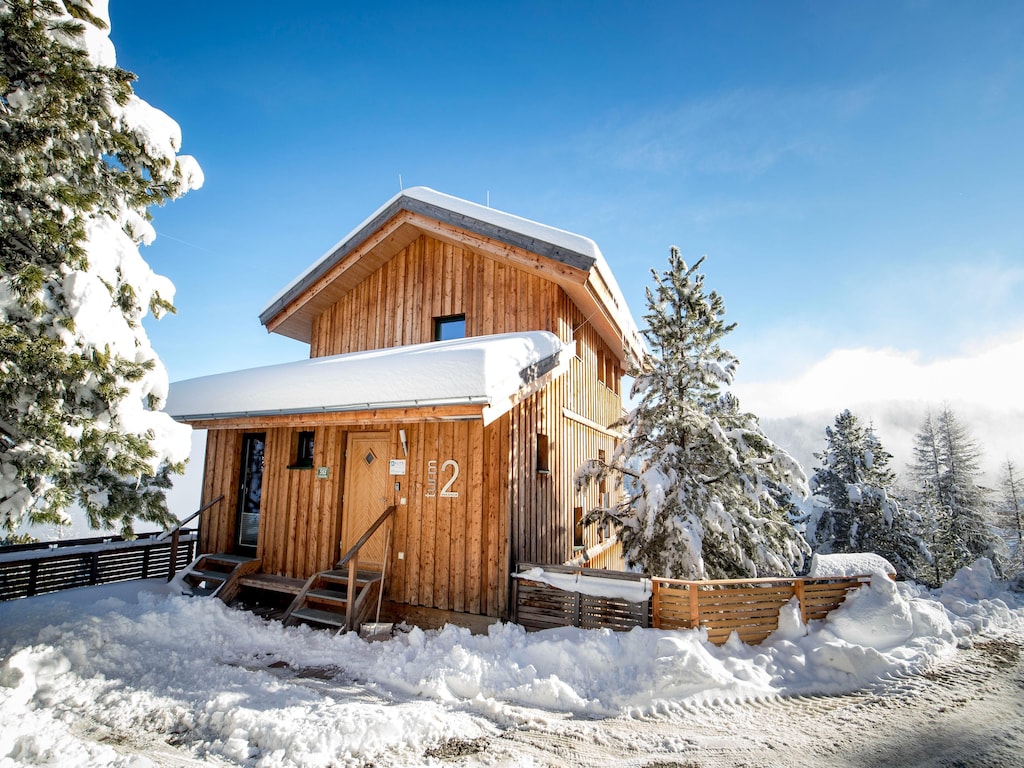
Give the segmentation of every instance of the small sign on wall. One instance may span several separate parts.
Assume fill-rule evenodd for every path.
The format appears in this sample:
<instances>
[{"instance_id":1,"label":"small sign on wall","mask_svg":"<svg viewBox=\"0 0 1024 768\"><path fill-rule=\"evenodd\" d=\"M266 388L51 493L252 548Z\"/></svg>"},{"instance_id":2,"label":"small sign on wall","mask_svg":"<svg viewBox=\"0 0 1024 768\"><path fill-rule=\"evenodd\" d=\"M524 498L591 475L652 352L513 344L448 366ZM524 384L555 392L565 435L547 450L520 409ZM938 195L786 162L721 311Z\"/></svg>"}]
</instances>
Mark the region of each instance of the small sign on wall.
<instances>
[{"instance_id":1,"label":"small sign on wall","mask_svg":"<svg viewBox=\"0 0 1024 768\"><path fill-rule=\"evenodd\" d=\"M406 474L406 459L391 459L389 463L389 474L393 476L404 475Z\"/></svg>"},{"instance_id":2,"label":"small sign on wall","mask_svg":"<svg viewBox=\"0 0 1024 768\"><path fill-rule=\"evenodd\" d=\"M330 468L326 466L317 467L317 478L322 479L328 479L330 474Z\"/></svg>"}]
</instances>

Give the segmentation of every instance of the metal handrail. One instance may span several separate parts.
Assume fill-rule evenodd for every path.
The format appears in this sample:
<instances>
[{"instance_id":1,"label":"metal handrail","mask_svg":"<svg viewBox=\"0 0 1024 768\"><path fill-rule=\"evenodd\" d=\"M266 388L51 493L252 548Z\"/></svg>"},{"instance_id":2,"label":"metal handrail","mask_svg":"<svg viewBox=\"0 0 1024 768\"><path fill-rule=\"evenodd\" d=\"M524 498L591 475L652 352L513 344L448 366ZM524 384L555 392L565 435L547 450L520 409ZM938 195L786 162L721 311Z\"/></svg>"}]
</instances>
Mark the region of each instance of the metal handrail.
<instances>
[{"instance_id":1,"label":"metal handrail","mask_svg":"<svg viewBox=\"0 0 1024 768\"><path fill-rule=\"evenodd\" d=\"M174 579L176 572L176 554L178 550L179 537L182 526L196 517L206 510L219 502L225 497L223 493L213 500L202 506L195 512L183 520L171 529L166 531L157 538L157 541L162 541L169 535L171 538L171 555L167 578L168 582Z\"/></svg>"}]
</instances>

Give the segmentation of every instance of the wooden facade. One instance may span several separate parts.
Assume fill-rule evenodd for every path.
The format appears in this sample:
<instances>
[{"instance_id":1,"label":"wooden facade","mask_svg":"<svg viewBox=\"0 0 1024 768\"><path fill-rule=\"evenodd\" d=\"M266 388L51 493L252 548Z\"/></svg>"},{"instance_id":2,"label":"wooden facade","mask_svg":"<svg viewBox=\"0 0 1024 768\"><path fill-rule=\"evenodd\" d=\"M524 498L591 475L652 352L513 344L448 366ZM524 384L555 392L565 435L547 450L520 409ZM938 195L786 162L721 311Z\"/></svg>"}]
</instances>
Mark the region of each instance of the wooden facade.
<instances>
[{"instance_id":1,"label":"wooden facade","mask_svg":"<svg viewBox=\"0 0 1024 768\"><path fill-rule=\"evenodd\" d=\"M259 530L255 551L265 573L301 579L331 567L363 524L391 504L396 506L388 545L386 595L393 607L507 619L510 609L510 576L517 562L564 563L585 548L596 547L608 532L575 525L582 511L595 504L603 488L576 493L573 474L585 460L613 454L617 435L608 427L622 415L621 378L628 358L639 346L625 306L608 306L609 276L510 244L482 225L461 228L416 212L420 225L414 233L401 206L395 215L360 232L345 259L300 285L263 319L268 329L293 334L303 316L312 358L433 342L438 318L464 317L466 337L545 330L576 350L564 371L518 400L488 424L475 406L453 405L294 413L224 414L187 418L194 426L208 430L203 501L224 495L224 501L202 516L200 550L227 553L239 548L240 494L248 492L258 500ZM260 488L245 491L243 449L246 440L259 440L263 450ZM621 565L614 547L588 564L600 567ZM296 447L312 437L312 460L299 465Z\"/></svg>"}]
</instances>

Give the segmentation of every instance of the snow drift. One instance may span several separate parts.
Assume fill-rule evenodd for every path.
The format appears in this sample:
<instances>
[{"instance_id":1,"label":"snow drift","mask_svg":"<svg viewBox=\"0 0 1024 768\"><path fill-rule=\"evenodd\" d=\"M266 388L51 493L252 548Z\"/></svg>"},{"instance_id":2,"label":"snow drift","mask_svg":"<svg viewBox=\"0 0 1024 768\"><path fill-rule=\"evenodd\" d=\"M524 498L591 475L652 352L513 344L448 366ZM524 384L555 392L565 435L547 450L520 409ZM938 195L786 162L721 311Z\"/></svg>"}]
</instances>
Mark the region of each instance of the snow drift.
<instances>
[{"instance_id":1,"label":"snow drift","mask_svg":"<svg viewBox=\"0 0 1024 768\"><path fill-rule=\"evenodd\" d=\"M472 739L526 723L554 722L563 717L683 716L695 706L769 696L843 693L889 677L914 673L951 654L977 632L1024 628L1024 602L1002 589L983 560L935 593L877 575L826 620L804 626L794 605L784 608L779 630L760 646L744 646L735 637L721 648L708 643L702 632L635 629L629 632L559 629L527 634L517 625L499 624L478 637L452 625L431 633L413 628L386 642L368 643L353 634L338 636L304 627L288 628L210 600L184 598L155 580L93 588L0 604L0 719L0 765L153 766L142 743L166 747L169 740L196 758L261 767L417 763L427 747L453 737ZM103 743L86 735L98 730L110 737Z\"/></svg>"}]
</instances>

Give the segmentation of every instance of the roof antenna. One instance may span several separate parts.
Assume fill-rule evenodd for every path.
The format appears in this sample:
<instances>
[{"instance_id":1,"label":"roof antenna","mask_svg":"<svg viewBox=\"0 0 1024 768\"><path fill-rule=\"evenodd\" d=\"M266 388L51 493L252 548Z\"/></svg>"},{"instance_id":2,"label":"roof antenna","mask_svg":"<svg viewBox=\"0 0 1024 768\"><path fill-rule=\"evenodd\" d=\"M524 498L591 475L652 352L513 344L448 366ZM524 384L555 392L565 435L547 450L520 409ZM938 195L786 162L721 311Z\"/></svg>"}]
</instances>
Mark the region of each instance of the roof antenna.
<instances>
[{"instance_id":1,"label":"roof antenna","mask_svg":"<svg viewBox=\"0 0 1024 768\"><path fill-rule=\"evenodd\" d=\"M399 172L398 176L400 191L404 191L404 190L401 172L400 174Z\"/></svg>"}]
</instances>

